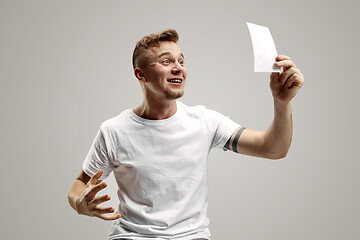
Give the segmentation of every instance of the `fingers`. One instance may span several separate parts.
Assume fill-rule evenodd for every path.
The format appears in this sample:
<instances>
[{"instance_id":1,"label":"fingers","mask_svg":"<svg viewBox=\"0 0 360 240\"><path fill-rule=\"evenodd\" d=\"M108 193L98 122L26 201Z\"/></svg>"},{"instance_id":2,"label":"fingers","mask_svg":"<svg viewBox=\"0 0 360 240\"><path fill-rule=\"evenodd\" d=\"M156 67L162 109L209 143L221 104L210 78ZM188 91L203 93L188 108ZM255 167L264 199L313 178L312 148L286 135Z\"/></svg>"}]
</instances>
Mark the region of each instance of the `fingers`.
<instances>
[{"instance_id":1,"label":"fingers","mask_svg":"<svg viewBox=\"0 0 360 240\"><path fill-rule=\"evenodd\" d=\"M275 66L280 67L287 68L292 67L296 67L292 60L280 60L282 61L278 61L274 63Z\"/></svg>"},{"instance_id":2,"label":"fingers","mask_svg":"<svg viewBox=\"0 0 360 240\"><path fill-rule=\"evenodd\" d=\"M287 69L281 74L281 76L279 80L280 84L283 85L288 79L290 77L295 73L298 73L298 71L295 67L291 67Z\"/></svg>"},{"instance_id":3,"label":"fingers","mask_svg":"<svg viewBox=\"0 0 360 240\"><path fill-rule=\"evenodd\" d=\"M278 80L281 85L287 84L285 85L289 88L290 88L294 85L299 86L301 87L303 82L303 76L300 72L300 71L293 62L290 57L283 55L278 55L276 58L277 62L276 61L274 65L278 67L283 67L283 71L280 73L272 73L271 76L273 78L279 77Z\"/></svg>"},{"instance_id":4,"label":"fingers","mask_svg":"<svg viewBox=\"0 0 360 240\"><path fill-rule=\"evenodd\" d=\"M113 213L115 211L113 207L104 207L94 206L94 207L92 211L100 214L111 213Z\"/></svg>"},{"instance_id":5,"label":"fingers","mask_svg":"<svg viewBox=\"0 0 360 240\"><path fill-rule=\"evenodd\" d=\"M97 205L110 200L112 198L108 195L102 195L104 196L97 197L93 199L90 203L90 204L94 204Z\"/></svg>"},{"instance_id":6,"label":"fingers","mask_svg":"<svg viewBox=\"0 0 360 240\"><path fill-rule=\"evenodd\" d=\"M91 177L90 181L92 184L96 184L100 178L103 172L103 170L101 169L99 169L98 172Z\"/></svg>"},{"instance_id":7,"label":"fingers","mask_svg":"<svg viewBox=\"0 0 360 240\"><path fill-rule=\"evenodd\" d=\"M296 68L295 64L294 63L291 59L290 57L283 55L278 55L276 58L276 63L275 61L274 66L278 67L282 67L286 69L283 70L285 70L290 67L294 67Z\"/></svg>"},{"instance_id":8,"label":"fingers","mask_svg":"<svg viewBox=\"0 0 360 240\"><path fill-rule=\"evenodd\" d=\"M112 215L110 214L115 212L115 209L112 207L100 207L99 204L100 204L109 200L110 200L110 196L109 195L105 195L103 196L97 197L88 203L88 207L90 212L91 212L91 216L94 216L100 218L104 220L115 220L121 217L121 215L119 214Z\"/></svg>"},{"instance_id":9,"label":"fingers","mask_svg":"<svg viewBox=\"0 0 360 240\"><path fill-rule=\"evenodd\" d=\"M285 85L284 84L289 88L291 88L293 85L301 87L303 82L302 74L300 73L298 69L291 67L282 74L279 81L281 85Z\"/></svg>"},{"instance_id":10,"label":"fingers","mask_svg":"<svg viewBox=\"0 0 360 240\"><path fill-rule=\"evenodd\" d=\"M298 73L294 73L289 79L287 83L288 88L292 88L290 87L295 86L302 87L303 83L304 82L301 74L299 75Z\"/></svg>"},{"instance_id":11,"label":"fingers","mask_svg":"<svg viewBox=\"0 0 360 240\"><path fill-rule=\"evenodd\" d=\"M110 220L108 221L115 220L121 217L121 215L119 214L112 215L108 214L96 214L95 216L104 220Z\"/></svg>"},{"instance_id":12,"label":"fingers","mask_svg":"<svg viewBox=\"0 0 360 240\"><path fill-rule=\"evenodd\" d=\"M283 60L291 60L291 58L287 56L283 55L278 55L277 57L276 55L276 60L280 61Z\"/></svg>"},{"instance_id":13,"label":"fingers","mask_svg":"<svg viewBox=\"0 0 360 240\"><path fill-rule=\"evenodd\" d=\"M293 74L292 74L290 78L286 81L286 86L289 88L291 88L294 83L295 86L296 78L294 77L295 73Z\"/></svg>"},{"instance_id":14,"label":"fingers","mask_svg":"<svg viewBox=\"0 0 360 240\"><path fill-rule=\"evenodd\" d=\"M107 187L107 184L104 182L102 182L92 187L88 193L86 194L85 199L88 201L92 200L98 192Z\"/></svg>"},{"instance_id":15,"label":"fingers","mask_svg":"<svg viewBox=\"0 0 360 240\"><path fill-rule=\"evenodd\" d=\"M113 213L115 211L114 208L110 207L101 207L95 206L93 210L92 209L93 215L94 216L100 218L104 220L115 220L121 217L121 215L120 214L116 214L112 215L107 213Z\"/></svg>"}]
</instances>

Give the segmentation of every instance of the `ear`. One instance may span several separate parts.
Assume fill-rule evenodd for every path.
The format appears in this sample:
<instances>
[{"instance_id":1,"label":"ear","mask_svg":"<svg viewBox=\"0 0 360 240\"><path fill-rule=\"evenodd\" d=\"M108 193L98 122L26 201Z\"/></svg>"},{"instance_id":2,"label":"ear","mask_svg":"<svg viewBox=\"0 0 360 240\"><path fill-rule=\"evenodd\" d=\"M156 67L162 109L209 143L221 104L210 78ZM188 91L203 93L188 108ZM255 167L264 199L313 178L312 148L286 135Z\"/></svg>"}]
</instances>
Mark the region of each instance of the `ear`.
<instances>
[{"instance_id":1,"label":"ear","mask_svg":"<svg viewBox=\"0 0 360 240\"><path fill-rule=\"evenodd\" d=\"M134 70L134 73L137 79L140 81L146 82L148 80L146 80L144 72L138 67L137 66Z\"/></svg>"}]
</instances>

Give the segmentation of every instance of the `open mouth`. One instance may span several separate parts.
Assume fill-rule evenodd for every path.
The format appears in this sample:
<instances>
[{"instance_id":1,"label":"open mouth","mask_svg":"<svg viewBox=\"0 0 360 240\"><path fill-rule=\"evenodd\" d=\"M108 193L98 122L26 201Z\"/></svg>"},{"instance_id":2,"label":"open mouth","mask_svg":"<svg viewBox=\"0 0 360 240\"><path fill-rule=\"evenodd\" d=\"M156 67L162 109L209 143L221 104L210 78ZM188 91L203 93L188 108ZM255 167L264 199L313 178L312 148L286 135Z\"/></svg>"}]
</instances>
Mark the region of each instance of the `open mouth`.
<instances>
[{"instance_id":1,"label":"open mouth","mask_svg":"<svg viewBox=\"0 0 360 240\"><path fill-rule=\"evenodd\" d=\"M177 79L173 78L175 79L168 79L167 81L171 83L178 83L178 84L182 83L182 79Z\"/></svg>"}]
</instances>

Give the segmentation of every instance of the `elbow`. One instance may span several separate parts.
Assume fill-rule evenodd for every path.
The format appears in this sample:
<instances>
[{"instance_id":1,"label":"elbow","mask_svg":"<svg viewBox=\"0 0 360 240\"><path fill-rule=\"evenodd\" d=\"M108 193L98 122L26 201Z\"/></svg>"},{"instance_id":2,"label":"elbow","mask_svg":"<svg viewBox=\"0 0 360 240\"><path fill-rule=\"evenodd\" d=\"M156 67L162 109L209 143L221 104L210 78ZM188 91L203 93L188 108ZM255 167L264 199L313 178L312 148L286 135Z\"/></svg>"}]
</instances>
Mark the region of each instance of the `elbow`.
<instances>
[{"instance_id":1,"label":"elbow","mask_svg":"<svg viewBox=\"0 0 360 240\"><path fill-rule=\"evenodd\" d=\"M290 144L286 144L286 145L279 146L275 146L273 145L266 148L267 149L266 154L268 159L277 160L278 160L282 159L286 157L290 148Z\"/></svg>"},{"instance_id":2,"label":"elbow","mask_svg":"<svg viewBox=\"0 0 360 240\"><path fill-rule=\"evenodd\" d=\"M269 157L269 159L274 160L279 160L285 158L287 156L287 152L283 152L285 153L274 154Z\"/></svg>"},{"instance_id":3,"label":"elbow","mask_svg":"<svg viewBox=\"0 0 360 240\"><path fill-rule=\"evenodd\" d=\"M268 153L266 157L267 158L273 160L279 160L285 158L287 156L288 152L289 149L286 149L286 151L269 152Z\"/></svg>"}]
</instances>

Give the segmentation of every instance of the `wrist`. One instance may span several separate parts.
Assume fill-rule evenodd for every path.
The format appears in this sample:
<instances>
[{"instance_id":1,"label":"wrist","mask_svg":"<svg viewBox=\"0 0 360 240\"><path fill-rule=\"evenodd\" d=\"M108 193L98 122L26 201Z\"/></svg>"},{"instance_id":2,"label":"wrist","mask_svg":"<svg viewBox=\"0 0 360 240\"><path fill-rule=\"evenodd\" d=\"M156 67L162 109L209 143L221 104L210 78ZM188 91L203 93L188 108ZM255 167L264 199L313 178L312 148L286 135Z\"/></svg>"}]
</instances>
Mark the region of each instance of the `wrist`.
<instances>
[{"instance_id":1,"label":"wrist","mask_svg":"<svg viewBox=\"0 0 360 240\"><path fill-rule=\"evenodd\" d=\"M274 97L273 99L274 101L274 105L275 107L284 108L291 107L292 102L290 101L292 100L288 101L282 101Z\"/></svg>"},{"instance_id":2,"label":"wrist","mask_svg":"<svg viewBox=\"0 0 360 240\"><path fill-rule=\"evenodd\" d=\"M280 101L274 98L274 108L275 114L281 114L281 113L285 114L290 112L291 114L291 105L292 105L291 101L285 102Z\"/></svg>"}]
</instances>

